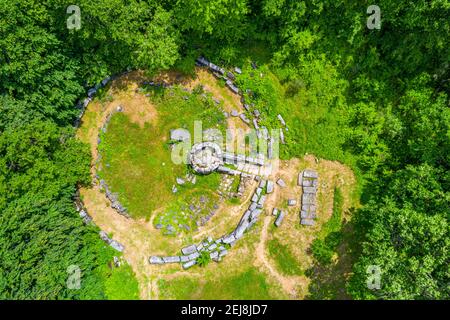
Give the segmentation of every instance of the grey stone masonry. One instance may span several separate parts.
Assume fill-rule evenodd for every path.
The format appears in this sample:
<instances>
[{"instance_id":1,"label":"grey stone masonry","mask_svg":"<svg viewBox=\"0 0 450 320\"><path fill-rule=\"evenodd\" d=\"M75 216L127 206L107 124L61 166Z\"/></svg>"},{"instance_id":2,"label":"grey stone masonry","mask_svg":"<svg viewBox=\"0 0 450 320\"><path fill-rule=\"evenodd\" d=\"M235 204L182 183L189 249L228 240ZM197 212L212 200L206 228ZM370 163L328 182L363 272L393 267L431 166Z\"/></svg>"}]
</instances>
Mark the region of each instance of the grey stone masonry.
<instances>
[{"instance_id":1,"label":"grey stone masonry","mask_svg":"<svg viewBox=\"0 0 450 320\"><path fill-rule=\"evenodd\" d=\"M286 187L286 184L283 179L279 178L276 183L281 187L283 188Z\"/></svg>"},{"instance_id":2,"label":"grey stone masonry","mask_svg":"<svg viewBox=\"0 0 450 320\"><path fill-rule=\"evenodd\" d=\"M122 252L124 250L124 246L120 243L114 240L112 240L110 244L111 247L116 250L120 252Z\"/></svg>"},{"instance_id":3,"label":"grey stone masonry","mask_svg":"<svg viewBox=\"0 0 450 320\"><path fill-rule=\"evenodd\" d=\"M164 262L162 258L157 256L151 256L149 259L150 264L164 264Z\"/></svg>"},{"instance_id":4,"label":"grey stone masonry","mask_svg":"<svg viewBox=\"0 0 450 320\"><path fill-rule=\"evenodd\" d=\"M190 138L190 134L188 130L180 128L176 129L170 130L170 139L174 141L182 141L189 140Z\"/></svg>"},{"instance_id":5,"label":"grey stone masonry","mask_svg":"<svg viewBox=\"0 0 450 320\"><path fill-rule=\"evenodd\" d=\"M285 215L284 211L280 211L280 213L278 215L277 219L275 221L275 226L280 227L281 224L283 220Z\"/></svg>"},{"instance_id":6,"label":"grey stone masonry","mask_svg":"<svg viewBox=\"0 0 450 320\"><path fill-rule=\"evenodd\" d=\"M195 252L187 256L189 261L195 260L200 256L199 252Z\"/></svg>"},{"instance_id":7,"label":"grey stone masonry","mask_svg":"<svg viewBox=\"0 0 450 320\"><path fill-rule=\"evenodd\" d=\"M180 261L180 256L167 256L169 257L164 257L162 258L165 264L166 263L179 263Z\"/></svg>"},{"instance_id":8,"label":"grey stone masonry","mask_svg":"<svg viewBox=\"0 0 450 320\"><path fill-rule=\"evenodd\" d=\"M262 195L258 202L259 205L264 205L266 198L266 196L264 195Z\"/></svg>"},{"instance_id":9,"label":"grey stone masonry","mask_svg":"<svg viewBox=\"0 0 450 320\"><path fill-rule=\"evenodd\" d=\"M226 244L229 244L235 241L236 240L234 236L234 234L230 234L228 235L223 238L223 242Z\"/></svg>"},{"instance_id":10,"label":"grey stone masonry","mask_svg":"<svg viewBox=\"0 0 450 320\"><path fill-rule=\"evenodd\" d=\"M279 113L277 116L277 117L283 126L286 126L286 124L283 118Z\"/></svg>"},{"instance_id":11,"label":"grey stone masonry","mask_svg":"<svg viewBox=\"0 0 450 320\"><path fill-rule=\"evenodd\" d=\"M259 188L265 188L266 186L266 180L261 180L259 184Z\"/></svg>"},{"instance_id":12,"label":"grey stone masonry","mask_svg":"<svg viewBox=\"0 0 450 320\"><path fill-rule=\"evenodd\" d=\"M267 188L266 193L270 194L271 193L272 193L274 188L274 184L273 182L269 180L268 182L267 180Z\"/></svg>"},{"instance_id":13,"label":"grey stone masonry","mask_svg":"<svg viewBox=\"0 0 450 320\"><path fill-rule=\"evenodd\" d=\"M193 261L190 261L186 263L185 263L182 265L183 269L188 269L193 266L197 263L196 260L191 260Z\"/></svg>"},{"instance_id":14,"label":"grey stone masonry","mask_svg":"<svg viewBox=\"0 0 450 320\"><path fill-rule=\"evenodd\" d=\"M188 255L197 251L197 249L195 245L194 244L189 246L188 246L181 249L181 250L184 255Z\"/></svg>"},{"instance_id":15,"label":"grey stone masonry","mask_svg":"<svg viewBox=\"0 0 450 320\"><path fill-rule=\"evenodd\" d=\"M306 219L301 219L301 224L304 225L309 226L313 226L315 223L313 219L305 218Z\"/></svg>"},{"instance_id":16,"label":"grey stone masonry","mask_svg":"<svg viewBox=\"0 0 450 320\"><path fill-rule=\"evenodd\" d=\"M106 232L102 231L100 231L99 234L100 238L104 241L114 249L120 252L121 252L124 250L124 246L120 243L115 240L112 239L108 236Z\"/></svg>"},{"instance_id":17,"label":"grey stone masonry","mask_svg":"<svg viewBox=\"0 0 450 320\"><path fill-rule=\"evenodd\" d=\"M302 186L302 180L303 180L302 178L303 176L301 171L298 175L298 179L297 182L298 186Z\"/></svg>"},{"instance_id":18,"label":"grey stone masonry","mask_svg":"<svg viewBox=\"0 0 450 320\"><path fill-rule=\"evenodd\" d=\"M318 175L316 171L309 169L302 171L301 178L299 174L299 184L301 184L303 189L302 200L302 206L300 214L300 223L303 225L310 226L314 225L314 220L317 216L316 209L316 198L318 182Z\"/></svg>"},{"instance_id":19,"label":"grey stone masonry","mask_svg":"<svg viewBox=\"0 0 450 320\"><path fill-rule=\"evenodd\" d=\"M240 114L239 116L243 122L244 121L246 124L250 124L250 120L248 119L244 113Z\"/></svg>"},{"instance_id":20,"label":"grey stone masonry","mask_svg":"<svg viewBox=\"0 0 450 320\"><path fill-rule=\"evenodd\" d=\"M282 129L280 127L280 132L279 130L280 134L280 140L282 144L286 144L285 143L284 133Z\"/></svg>"}]
</instances>

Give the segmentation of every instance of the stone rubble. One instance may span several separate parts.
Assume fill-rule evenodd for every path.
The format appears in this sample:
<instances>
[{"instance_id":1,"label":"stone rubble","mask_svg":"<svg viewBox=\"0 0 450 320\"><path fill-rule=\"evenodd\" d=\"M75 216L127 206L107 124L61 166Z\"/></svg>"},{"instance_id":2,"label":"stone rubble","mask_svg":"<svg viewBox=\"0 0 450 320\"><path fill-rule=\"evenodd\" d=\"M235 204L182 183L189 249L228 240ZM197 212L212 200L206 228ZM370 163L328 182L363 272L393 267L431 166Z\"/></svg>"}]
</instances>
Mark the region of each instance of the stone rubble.
<instances>
[{"instance_id":1,"label":"stone rubble","mask_svg":"<svg viewBox=\"0 0 450 320\"><path fill-rule=\"evenodd\" d=\"M196 260L200 255L201 252L208 252L212 260L218 263L228 252L227 246L233 246L237 240L241 239L245 233L247 231L256 223L260 215L263 211L261 206L265 203L266 196L262 191L266 186L268 181L259 178L259 186L254 192L250 206L244 213L235 229L231 232L215 240L211 236L208 237L197 245L193 244L185 247L181 249L182 256L153 256L149 257L149 263L152 264L182 263L182 267L185 269L189 268L196 264ZM279 226L284 216L284 212L280 212L277 219L276 225Z\"/></svg>"}]
</instances>

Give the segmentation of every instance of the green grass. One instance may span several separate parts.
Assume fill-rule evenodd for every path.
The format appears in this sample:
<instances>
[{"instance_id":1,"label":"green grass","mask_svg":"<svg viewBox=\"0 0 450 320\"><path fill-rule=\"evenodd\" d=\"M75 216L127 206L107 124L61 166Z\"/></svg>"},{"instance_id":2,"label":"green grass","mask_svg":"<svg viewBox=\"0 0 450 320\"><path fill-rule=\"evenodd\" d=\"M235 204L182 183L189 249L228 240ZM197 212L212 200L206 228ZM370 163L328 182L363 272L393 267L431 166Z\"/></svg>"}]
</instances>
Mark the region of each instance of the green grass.
<instances>
[{"instance_id":1,"label":"green grass","mask_svg":"<svg viewBox=\"0 0 450 320\"><path fill-rule=\"evenodd\" d=\"M176 184L176 177L185 177L189 170L185 163L176 164L172 161L169 140L169 133L171 129L182 128L188 129L193 137L194 121L198 120L202 121L203 129L216 128L223 131L225 122L222 112L218 109L210 99L206 99L198 95L191 95L179 89L174 89L171 94L166 90L147 90L152 93L150 98L156 106L158 113L158 120L155 125L147 123L143 128L136 124L131 122L125 114L117 113L112 116L106 132L102 134L102 142L99 148L102 157L100 175L107 183L112 191L118 193L120 202L125 206L133 217L142 217L149 218L156 209L163 208L168 210L160 214L168 214L172 211L182 212L182 207L197 201L200 195L208 196L210 203L205 206L207 211L217 199L217 196L212 191L217 189L219 182L219 175L197 176L196 184L177 185L178 193L172 193L172 186ZM187 101L182 97L188 97Z\"/></svg>"},{"instance_id":2,"label":"green grass","mask_svg":"<svg viewBox=\"0 0 450 320\"><path fill-rule=\"evenodd\" d=\"M278 130L282 126L276 116L280 113L286 122L289 130L284 132L286 143L285 145L280 144L280 158L285 159L300 157L307 153L313 154L320 158L339 161L348 165L357 173L358 179L362 179L357 172L356 157L343 147L347 133L345 129L346 113L343 102L342 89L346 86L340 80L328 74L334 74L334 68L325 63L312 66L318 73L317 79L310 75L304 75L304 79L292 80L284 74L286 72L270 64L261 65L257 71L253 70L248 62L242 66L243 74L236 76L239 87L252 90L253 95L245 94L246 101L255 105L252 109L258 109L262 114L260 124L270 129ZM325 98L325 93L332 90L328 96L333 98ZM298 87L294 85L296 81L301 83Z\"/></svg>"},{"instance_id":3,"label":"green grass","mask_svg":"<svg viewBox=\"0 0 450 320\"><path fill-rule=\"evenodd\" d=\"M342 225L342 221L343 199L342 193L339 188L335 188L334 193L333 206L333 210L332 215L328 221L323 225L321 230L317 238L313 242L311 246L312 253L315 259L322 264L327 264L331 263L337 247L341 241L342 237L341 229Z\"/></svg>"},{"instance_id":4,"label":"green grass","mask_svg":"<svg viewBox=\"0 0 450 320\"><path fill-rule=\"evenodd\" d=\"M123 264L119 267L114 267L107 278L105 282L105 290L108 300L139 300L139 292L138 283L133 272L131 268L128 264Z\"/></svg>"},{"instance_id":5,"label":"green grass","mask_svg":"<svg viewBox=\"0 0 450 320\"><path fill-rule=\"evenodd\" d=\"M249 269L233 276L222 276L218 275L214 280L205 282L186 277L168 281L162 280L158 281L160 296L161 299L204 299L235 300L244 299L253 300L260 299L267 300L276 298L270 292L270 287L266 280L264 275L253 269Z\"/></svg>"},{"instance_id":6,"label":"green grass","mask_svg":"<svg viewBox=\"0 0 450 320\"><path fill-rule=\"evenodd\" d=\"M302 275L303 271L298 262L294 255L293 256L288 247L282 244L276 239L268 240L268 248L271 258L275 261L277 268L281 272L286 275Z\"/></svg>"}]
</instances>

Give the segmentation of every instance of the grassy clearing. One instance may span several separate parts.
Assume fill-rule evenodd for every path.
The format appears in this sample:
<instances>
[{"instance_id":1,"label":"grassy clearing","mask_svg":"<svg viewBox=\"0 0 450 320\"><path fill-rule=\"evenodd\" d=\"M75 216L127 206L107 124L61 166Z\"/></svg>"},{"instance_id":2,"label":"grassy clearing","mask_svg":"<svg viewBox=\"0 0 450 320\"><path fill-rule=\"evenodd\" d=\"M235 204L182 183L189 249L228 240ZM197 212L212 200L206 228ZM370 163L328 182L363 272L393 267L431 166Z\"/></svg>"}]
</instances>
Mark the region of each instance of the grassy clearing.
<instances>
[{"instance_id":1,"label":"grassy clearing","mask_svg":"<svg viewBox=\"0 0 450 320\"><path fill-rule=\"evenodd\" d=\"M118 192L120 201L126 206L133 217L142 217L149 218L155 210L162 208L168 212L159 212L163 216L159 221L167 224L172 223L175 228L185 224L192 228L194 223L186 211L182 217L180 212L186 209L189 205L198 201L200 195L205 195L208 199L199 215L206 214L217 200L217 195L211 191L216 190L219 182L219 175L197 176L195 185L189 182L184 185L176 185L176 177L185 178L188 173L188 168L184 163L176 164L172 161L169 135L170 129L185 128L190 131L193 137L194 121L202 120L203 129L214 128L223 131L225 121L223 115L211 100L195 94L189 94L179 89L167 89L147 90L151 95L150 99L157 106L158 118L157 123L145 123L144 128L130 120L127 115L120 113L113 115L106 132L102 136L102 142L99 149L102 156L100 175L108 184L113 192ZM173 184L178 188L177 194L172 192Z\"/></svg>"},{"instance_id":2,"label":"grassy clearing","mask_svg":"<svg viewBox=\"0 0 450 320\"><path fill-rule=\"evenodd\" d=\"M133 271L128 264L123 263L120 267L114 267L108 274L106 278L105 285L105 290L108 300L139 300L139 290L138 283L136 279Z\"/></svg>"},{"instance_id":3,"label":"grassy clearing","mask_svg":"<svg viewBox=\"0 0 450 320\"><path fill-rule=\"evenodd\" d=\"M328 264L332 262L337 247L341 241L342 237L341 229L342 225L343 196L339 188L334 188L333 210L332 215L328 221L323 225L317 238L313 242L311 248L314 258L322 264Z\"/></svg>"},{"instance_id":4,"label":"grassy clearing","mask_svg":"<svg viewBox=\"0 0 450 320\"><path fill-rule=\"evenodd\" d=\"M289 247L282 244L276 239L270 239L267 244L270 255L271 258L275 261L277 269L281 272L286 275L303 275L303 271L294 255L290 252Z\"/></svg>"},{"instance_id":5,"label":"grassy clearing","mask_svg":"<svg viewBox=\"0 0 450 320\"><path fill-rule=\"evenodd\" d=\"M205 281L186 277L182 277L172 280L159 280L158 284L161 299L207 299L230 300L248 299L251 300L261 299L265 300L276 299L270 292L270 287L264 275L253 269L247 269L246 271L230 276L222 277L218 275L213 280Z\"/></svg>"}]
</instances>

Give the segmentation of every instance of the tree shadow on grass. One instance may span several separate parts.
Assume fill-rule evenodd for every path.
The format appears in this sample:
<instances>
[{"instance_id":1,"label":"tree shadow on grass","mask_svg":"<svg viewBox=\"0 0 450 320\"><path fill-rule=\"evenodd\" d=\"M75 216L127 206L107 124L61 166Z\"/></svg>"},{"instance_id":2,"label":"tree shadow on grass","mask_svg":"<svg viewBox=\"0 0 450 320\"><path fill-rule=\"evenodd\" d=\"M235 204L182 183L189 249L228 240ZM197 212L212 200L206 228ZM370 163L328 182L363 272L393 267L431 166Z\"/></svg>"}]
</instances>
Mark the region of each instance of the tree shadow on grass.
<instances>
[{"instance_id":1,"label":"tree shadow on grass","mask_svg":"<svg viewBox=\"0 0 450 320\"><path fill-rule=\"evenodd\" d=\"M346 293L346 285L348 278L350 275L353 262L354 250L356 249L355 238L353 234L353 226L352 222L344 221L340 232L341 239L335 251L335 256L337 253L337 258L328 263L322 263L315 259L312 267L308 269L305 273L311 280L308 288L309 294L304 298L308 300L330 300L334 299L341 300L347 300L352 298ZM335 234L331 234L326 237L336 236ZM311 246L308 250L311 252ZM328 241L325 237L324 241Z\"/></svg>"}]
</instances>

